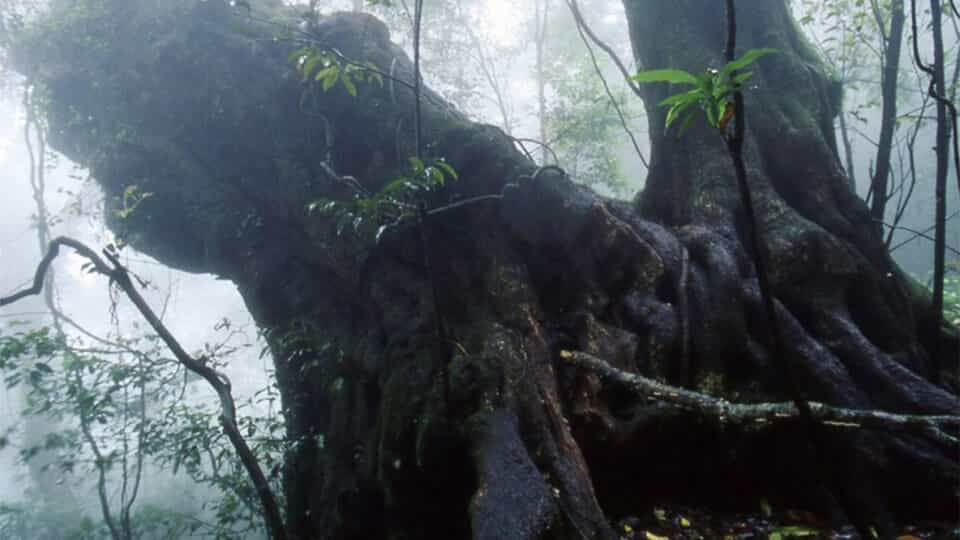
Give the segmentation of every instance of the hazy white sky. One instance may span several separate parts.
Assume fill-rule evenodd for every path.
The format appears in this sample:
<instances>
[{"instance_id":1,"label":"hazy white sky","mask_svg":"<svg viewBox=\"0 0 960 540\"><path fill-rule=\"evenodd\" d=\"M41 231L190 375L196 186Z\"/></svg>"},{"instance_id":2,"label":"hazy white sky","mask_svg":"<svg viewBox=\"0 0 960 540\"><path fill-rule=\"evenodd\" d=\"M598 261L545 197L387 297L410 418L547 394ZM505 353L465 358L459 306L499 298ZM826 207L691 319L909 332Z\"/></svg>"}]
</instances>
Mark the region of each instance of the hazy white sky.
<instances>
[{"instance_id":1,"label":"hazy white sky","mask_svg":"<svg viewBox=\"0 0 960 540\"><path fill-rule=\"evenodd\" d=\"M188 351L200 350L206 342L221 342L225 336L213 327L225 317L245 328L244 335L234 339L236 345L248 345L232 358L226 371L231 378L238 401L259 389L266 383L270 360L268 355L261 359L254 325L234 285L209 275L189 274L167 268L147 256L126 247L123 258L132 271L153 284L144 294L156 310L160 311L170 291L164 320ZM21 104L8 96L0 102L0 145L0 295L6 295L29 284L41 255L33 225L36 209L29 183L28 155L23 137L23 117ZM92 182L84 181L86 174L61 156L50 161L52 168L47 171L47 205L58 218L53 228L53 235L69 235L85 242L96 250L110 242L110 235L97 216L75 215L71 207L78 199L86 211L100 212L101 194ZM105 336L112 328L107 281L101 276L82 272L83 258L68 252L61 252L55 265L59 296L64 312L93 332ZM28 320L40 325L49 320L42 301L37 296L0 309L0 327L6 328L10 322ZM0 384L0 434L17 418L22 407L20 395ZM0 478L15 479L21 474L15 464L16 448L12 446L0 452ZM117 307L117 317L123 329L142 319L122 297ZM0 481L0 502L21 496L26 483ZM193 399L215 403L213 395L199 384Z\"/></svg>"},{"instance_id":2,"label":"hazy white sky","mask_svg":"<svg viewBox=\"0 0 960 540\"><path fill-rule=\"evenodd\" d=\"M23 139L23 123L18 103L0 102L0 117L16 119L12 122L0 124L0 148L6 148L0 156L0 283L0 292L6 294L30 282L40 253L33 224L36 207L31 195L27 154ZM190 349L200 347L218 320L225 316L240 322L249 321L249 317L233 284L207 275L189 274L172 270L127 247L124 258L131 269L156 287L148 291L148 297L158 310L161 306L167 289L172 291L166 319L176 333ZM48 171L46 200L50 210L57 218L53 228L54 235L68 235L86 242L94 248L102 248L112 237L96 216L77 215L70 209L79 192L84 210L100 212L101 195L93 184L77 178L86 175L61 155L53 161L55 167ZM100 277L84 273L81 269L84 260L72 253L57 259L56 267L60 296L65 312L100 332L109 330L107 283ZM0 309L0 319L17 318L21 312L43 311L38 301L14 304ZM133 320L133 314L121 309L123 320Z\"/></svg>"}]
</instances>

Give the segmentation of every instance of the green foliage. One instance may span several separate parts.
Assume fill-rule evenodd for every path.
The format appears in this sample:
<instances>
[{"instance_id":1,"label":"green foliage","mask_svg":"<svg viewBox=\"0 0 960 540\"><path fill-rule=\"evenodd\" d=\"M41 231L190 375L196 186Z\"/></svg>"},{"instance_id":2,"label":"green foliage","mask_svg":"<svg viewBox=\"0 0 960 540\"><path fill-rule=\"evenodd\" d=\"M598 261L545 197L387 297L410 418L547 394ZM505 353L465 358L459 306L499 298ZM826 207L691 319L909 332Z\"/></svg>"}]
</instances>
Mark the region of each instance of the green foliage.
<instances>
[{"instance_id":1,"label":"green foliage","mask_svg":"<svg viewBox=\"0 0 960 540\"><path fill-rule=\"evenodd\" d=\"M943 317L945 321L955 326L960 327L960 275L954 273L944 277L944 296Z\"/></svg>"},{"instance_id":2,"label":"green foliage","mask_svg":"<svg viewBox=\"0 0 960 540\"><path fill-rule=\"evenodd\" d=\"M311 46L295 49L288 57L294 64L304 80L313 80L319 82L326 93L339 82L351 97L356 97L358 93L357 82L361 82L383 84L383 78L377 66L370 62L357 63L348 61L335 51Z\"/></svg>"},{"instance_id":3,"label":"green foliage","mask_svg":"<svg viewBox=\"0 0 960 540\"><path fill-rule=\"evenodd\" d=\"M841 78L845 86L852 85L859 91L863 82L876 67L872 64L880 62L878 42L882 37L877 22L882 21L884 34L889 31L891 15L890 0L879 0L876 4L863 0L796 0L792 6L797 22L803 27L805 36L812 40L811 44L819 53L820 58L829 65L834 75ZM875 85L864 85L868 89Z\"/></svg>"},{"instance_id":4,"label":"green foliage","mask_svg":"<svg viewBox=\"0 0 960 540\"><path fill-rule=\"evenodd\" d=\"M387 183L375 194L356 193L353 199L345 202L319 198L308 206L309 213L336 218L337 235L350 232L364 239L376 241L388 225L399 223L416 215L420 204L430 205L447 182L458 179L458 174L454 168L442 158L433 159L425 161L413 156L409 158L410 169L407 173Z\"/></svg>"},{"instance_id":5,"label":"green foliage","mask_svg":"<svg viewBox=\"0 0 960 540\"><path fill-rule=\"evenodd\" d=\"M138 185L128 185L124 190L120 199L120 207L113 210L114 214L121 219L127 219L132 216L141 203L154 195L152 192L140 192Z\"/></svg>"},{"instance_id":6,"label":"green foliage","mask_svg":"<svg viewBox=\"0 0 960 540\"><path fill-rule=\"evenodd\" d=\"M94 520L75 509L67 509L62 506L41 501L28 503L0 504L0 538L7 540L100 540L111 537L109 531L103 523ZM210 531L208 525L193 515L169 510L152 505L145 505L130 518L138 540L168 540L174 538L196 538L198 534L205 538L218 538L217 534ZM236 539L236 536L221 535L218 537Z\"/></svg>"},{"instance_id":7,"label":"green foliage","mask_svg":"<svg viewBox=\"0 0 960 540\"><path fill-rule=\"evenodd\" d=\"M206 500L200 510L206 517L201 532L212 537L228 539L250 534L256 538L263 527L259 500L249 477L219 425L219 409L205 405L192 406L176 403L146 425L146 437L151 440L148 456L157 464L175 475L186 475L194 485L213 487L218 495ZM284 455L294 443L286 438L281 416L273 413L279 400L279 393L273 385L255 394L252 398L238 405L239 412L250 411L238 417L238 425L264 469L277 494L282 494L280 475ZM184 516L166 509L166 519L178 524ZM255 414L254 408L263 409L265 404L268 414ZM180 525L195 527L195 522Z\"/></svg>"},{"instance_id":8,"label":"green foliage","mask_svg":"<svg viewBox=\"0 0 960 540\"><path fill-rule=\"evenodd\" d=\"M581 54L572 54L563 57L566 64L550 65L550 86L553 91L546 113L546 132L550 135L549 146L556 154L558 161L569 173L574 180L595 189L620 197L629 197L629 189L618 152L621 147L620 143L625 136L619 116L588 56ZM619 107L629 118L631 100L621 92L616 96Z\"/></svg>"},{"instance_id":9,"label":"green foliage","mask_svg":"<svg viewBox=\"0 0 960 540\"><path fill-rule=\"evenodd\" d=\"M882 70L884 43L889 35L891 20L891 0L794 0L791 7L797 21L803 29L804 45L814 50L832 78L842 84L844 113L852 120L866 126L873 110L881 106L881 84L873 84Z\"/></svg>"},{"instance_id":10,"label":"green foliage","mask_svg":"<svg viewBox=\"0 0 960 540\"><path fill-rule=\"evenodd\" d=\"M217 491L201 508L163 508L140 505L129 510L136 537L146 539L177 538L197 534L211 538L262 537L262 521L257 496L243 466L219 425L219 407L184 404L184 395L191 385L178 362L165 357L163 344L152 334L131 339L112 337L113 345L91 348L57 336L50 328L28 328L20 322L0 331L0 368L6 385L26 395L22 420L29 423L32 418L46 418L55 429L35 441L18 441L20 461L27 462L43 457L64 484L71 485L103 475L109 492L130 494L126 489L138 475L156 474L157 467L172 475L186 474L194 484ZM54 514L37 501L23 506L0 506L0 538L100 539L108 536L103 521L65 513L62 522L45 517ZM269 472L271 480L279 484L279 467L285 447L282 416L273 413L272 404L263 415L263 405L278 401L277 391L271 387L238 404L239 422L256 456ZM229 320L220 322L217 329L229 332L223 342L205 346L203 357L215 369L223 365L223 359L237 350L228 344L231 333ZM142 457L153 467L140 472L136 464ZM144 476L143 484L155 481ZM50 527L57 533L44 533ZM0 437L0 448L7 440Z\"/></svg>"},{"instance_id":11,"label":"green foliage","mask_svg":"<svg viewBox=\"0 0 960 540\"><path fill-rule=\"evenodd\" d=\"M670 96L658 103L662 107L669 107L664 125L668 128L677 120L681 120L680 134L684 132L696 117L698 109L703 112L709 125L724 131L732 113L732 101L734 93L742 88L743 83L751 77L752 71L739 71L755 62L761 57L776 52L774 48L758 48L746 51L743 56L727 63L720 70L709 69L699 74L694 74L678 69L663 69L644 71L632 77L637 83L666 83L695 86L693 89Z\"/></svg>"},{"instance_id":12,"label":"green foliage","mask_svg":"<svg viewBox=\"0 0 960 540\"><path fill-rule=\"evenodd\" d=\"M960 327L960 261L955 261L947 263L947 271L944 278L943 307L942 315L944 322ZM930 296L927 298L932 298L932 272L929 272L925 279L920 276L912 273L911 276L918 286L922 286Z\"/></svg>"},{"instance_id":13,"label":"green foliage","mask_svg":"<svg viewBox=\"0 0 960 540\"><path fill-rule=\"evenodd\" d=\"M109 536L107 530L76 510L65 509L57 505L42 503L34 504L0 504L0 538L7 540L98 540Z\"/></svg>"}]
</instances>

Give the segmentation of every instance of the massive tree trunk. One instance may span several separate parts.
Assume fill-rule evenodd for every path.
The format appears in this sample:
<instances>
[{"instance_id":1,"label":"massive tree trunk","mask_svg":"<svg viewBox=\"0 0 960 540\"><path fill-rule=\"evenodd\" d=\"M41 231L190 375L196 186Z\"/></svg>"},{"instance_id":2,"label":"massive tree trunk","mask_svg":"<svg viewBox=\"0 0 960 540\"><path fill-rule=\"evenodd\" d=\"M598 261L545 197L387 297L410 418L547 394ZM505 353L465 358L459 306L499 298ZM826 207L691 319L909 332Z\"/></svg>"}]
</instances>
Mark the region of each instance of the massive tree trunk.
<instances>
[{"instance_id":1,"label":"massive tree trunk","mask_svg":"<svg viewBox=\"0 0 960 540\"><path fill-rule=\"evenodd\" d=\"M784 400L791 380L805 398L846 407L918 414L958 414L957 394L930 383L928 352L938 338L949 355L947 379L955 381L957 342L930 328L927 300L897 270L838 165L832 125L839 93L796 31L782 0L741 1L739 44L780 51L759 61L747 95L747 158L782 328L788 345L785 359L771 357L753 265L741 239L741 213L729 158L719 135L697 124L682 137L664 132L657 102L669 89L649 88L653 161L648 185L635 203L608 200L572 183L554 168L537 169L500 130L469 122L429 90L423 95L425 148L453 164L461 175L435 204L492 194L503 196L434 210L422 222L389 228L376 243L339 232L335 219L305 210L317 198L350 199L350 175L371 191L400 174L413 150L411 63L373 16L340 13L308 29L316 43L335 48L351 59L373 62L389 75L383 85L361 84L355 98L340 85L327 92L301 82L286 58L294 43L270 39L279 29L248 19L219 0L118 0L64 8L54 14L62 23L28 34L13 53L20 69L46 91L51 144L90 169L105 191L111 227L138 248L177 268L219 274L235 282L272 347L292 446L285 474L287 522L293 538L615 538L613 520L665 500L752 507L760 497L877 523L894 516L956 518L957 449L919 436L821 426L811 431L794 422L763 430L708 421L664 401L641 398L563 360L561 350L583 351L621 369L738 402ZM714 0L624 0L638 62L647 68L676 67L694 71L721 64L723 4ZM130 213L123 193L131 185L150 195ZM284 17L285 10L266 1L253 5L253 13Z\"/></svg>"}]
</instances>

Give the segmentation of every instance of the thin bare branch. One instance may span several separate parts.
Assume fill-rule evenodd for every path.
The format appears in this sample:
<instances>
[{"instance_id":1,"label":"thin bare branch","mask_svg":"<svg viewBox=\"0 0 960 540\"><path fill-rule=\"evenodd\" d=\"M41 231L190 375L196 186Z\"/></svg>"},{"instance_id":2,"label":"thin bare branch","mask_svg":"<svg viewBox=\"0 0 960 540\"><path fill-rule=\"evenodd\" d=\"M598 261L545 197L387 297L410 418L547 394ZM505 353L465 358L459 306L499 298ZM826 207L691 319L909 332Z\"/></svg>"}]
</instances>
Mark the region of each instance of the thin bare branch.
<instances>
[{"instance_id":1,"label":"thin bare branch","mask_svg":"<svg viewBox=\"0 0 960 540\"><path fill-rule=\"evenodd\" d=\"M621 123L622 127L627 134L637 155L646 169L649 169L649 163L644 155L634 134L628 124L623 110L612 91L600 67L596 56L588 40L586 35L589 30L582 18L575 15L578 32L589 54L591 61L596 73L600 79L611 104L615 110ZM571 11L576 11L575 0L568 0ZM633 84L631 80L628 79L628 84Z\"/></svg>"},{"instance_id":2,"label":"thin bare branch","mask_svg":"<svg viewBox=\"0 0 960 540\"><path fill-rule=\"evenodd\" d=\"M586 22L580 10L576 0L567 0L568 5L576 21L578 27L581 28L594 43L608 54L623 76L630 89L639 97L643 97L640 89L636 82L634 82L630 73L613 49L603 41L599 39Z\"/></svg>"}]
</instances>

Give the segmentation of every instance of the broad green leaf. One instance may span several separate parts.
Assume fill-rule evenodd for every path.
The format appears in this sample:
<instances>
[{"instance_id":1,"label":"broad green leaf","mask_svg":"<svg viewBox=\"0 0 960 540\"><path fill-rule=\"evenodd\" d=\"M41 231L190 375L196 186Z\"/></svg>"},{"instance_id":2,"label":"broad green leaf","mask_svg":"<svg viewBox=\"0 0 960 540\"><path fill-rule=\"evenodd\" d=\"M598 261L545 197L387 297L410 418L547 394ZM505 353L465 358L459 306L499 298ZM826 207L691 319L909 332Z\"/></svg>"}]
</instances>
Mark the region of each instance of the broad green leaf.
<instances>
[{"instance_id":1,"label":"broad green leaf","mask_svg":"<svg viewBox=\"0 0 960 540\"><path fill-rule=\"evenodd\" d=\"M658 103L659 106L663 107L676 105L688 101L692 101L694 102L700 99L701 95L701 90L699 88L669 96Z\"/></svg>"},{"instance_id":2,"label":"broad green leaf","mask_svg":"<svg viewBox=\"0 0 960 540\"><path fill-rule=\"evenodd\" d=\"M302 58L310 54L310 49L307 47L301 47L291 52L288 56L288 62L300 62Z\"/></svg>"},{"instance_id":3,"label":"broad green leaf","mask_svg":"<svg viewBox=\"0 0 960 540\"><path fill-rule=\"evenodd\" d=\"M315 80L325 79L333 74L339 73L340 67L334 64L326 67L322 70L318 71L314 77ZM304 71L306 77L306 68Z\"/></svg>"},{"instance_id":4,"label":"broad green leaf","mask_svg":"<svg viewBox=\"0 0 960 540\"><path fill-rule=\"evenodd\" d=\"M351 77L349 76L349 72L345 72L341 78L341 80L346 90L351 97L357 97L357 88Z\"/></svg>"},{"instance_id":5,"label":"broad green leaf","mask_svg":"<svg viewBox=\"0 0 960 540\"><path fill-rule=\"evenodd\" d=\"M716 86L713 90L711 97L713 102L726 101L729 96L733 94L734 88L728 84L722 84Z\"/></svg>"},{"instance_id":6,"label":"broad green leaf","mask_svg":"<svg viewBox=\"0 0 960 540\"><path fill-rule=\"evenodd\" d=\"M436 166L440 168L446 175L455 180L459 179L458 173L456 171L450 164L441 160L436 161Z\"/></svg>"},{"instance_id":7,"label":"broad green leaf","mask_svg":"<svg viewBox=\"0 0 960 540\"><path fill-rule=\"evenodd\" d=\"M383 78L379 71L379 69L375 63L371 62L367 62L364 64L368 69L367 74L368 74L367 78L368 82L375 82L381 86L383 86L384 82Z\"/></svg>"},{"instance_id":8,"label":"broad green leaf","mask_svg":"<svg viewBox=\"0 0 960 540\"><path fill-rule=\"evenodd\" d=\"M726 64L721 72L726 76L734 71L745 67L753 63L758 59L763 56L777 52L777 50L772 48L755 48L747 51L739 58L732 61Z\"/></svg>"},{"instance_id":9,"label":"broad green leaf","mask_svg":"<svg viewBox=\"0 0 960 540\"><path fill-rule=\"evenodd\" d=\"M415 156L410 156L408 160L411 166L412 172L413 170L414 175L418 175L424 171L425 166L422 160Z\"/></svg>"},{"instance_id":10,"label":"broad green leaf","mask_svg":"<svg viewBox=\"0 0 960 540\"><path fill-rule=\"evenodd\" d=\"M708 103L704 108L704 110L708 124L713 127L717 127L719 118L717 112L716 108L715 103Z\"/></svg>"},{"instance_id":11,"label":"broad green leaf","mask_svg":"<svg viewBox=\"0 0 960 540\"><path fill-rule=\"evenodd\" d=\"M383 187L380 192L380 195L386 197L405 188L410 189L415 186L405 177L401 177L392 181Z\"/></svg>"},{"instance_id":12,"label":"broad green leaf","mask_svg":"<svg viewBox=\"0 0 960 540\"><path fill-rule=\"evenodd\" d=\"M316 54L307 59L301 66L301 71L304 79L309 78L319 66L321 61L323 60L322 55Z\"/></svg>"},{"instance_id":13,"label":"broad green leaf","mask_svg":"<svg viewBox=\"0 0 960 540\"><path fill-rule=\"evenodd\" d=\"M443 186L445 181L444 175L440 169L436 167L429 167L428 170L429 180L431 185L438 186Z\"/></svg>"},{"instance_id":14,"label":"broad green leaf","mask_svg":"<svg viewBox=\"0 0 960 540\"><path fill-rule=\"evenodd\" d=\"M732 80L735 85L741 85L752 76L753 72L751 71L745 71L736 74Z\"/></svg>"},{"instance_id":15,"label":"broad green leaf","mask_svg":"<svg viewBox=\"0 0 960 540\"><path fill-rule=\"evenodd\" d=\"M686 116L682 122L679 130L678 135L681 135L687 131L696 117L697 116L696 111L690 111Z\"/></svg>"},{"instance_id":16,"label":"broad green leaf","mask_svg":"<svg viewBox=\"0 0 960 540\"><path fill-rule=\"evenodd\" d=\"M637 82L644 83L661 82L683 84L691 84L695 85L699 83L696 77L690 73L682 70L674 69L658 69L656 70L649 70L641 72L631 78Z\"/></svg>"},{"instance_id":17,"label":"broad green leaf","mask_svg":"<svg viewBox=\"0 0 960 540\"><path fill-rule=\"evenodd\" d=\"M690 100L692 101L687 101L674 106L669 109L665 122L665 126L669 128L678 117L685 111L697 102Z\"/></svg>"},{"instance_id":18,"label":"broad green leaf","mask_svg":"<svg viewBox=\"0 0 960 540\"><path fill-rule=\"evenodd\" d=\"M713 88L717 73L715 70L707 70L703 73L699 74L695 77L700 91L701 91L705 94L710 94Z\"/></svg>"},{"instance_id":19,"label":"broad green leaf","mask_svg":"<svg viewBox=\"0 0 960 540\"><path fill-rule=\"evenodd\" d=\"M327 91L334 86L340 77L340 71L338 66L329 66L332 68L336 68L335 70L330 72L325 76L323 78L322 87L323 91ZM319 73L318 75L318 81L319 79Z\"/></svg>"}]
</instances>

